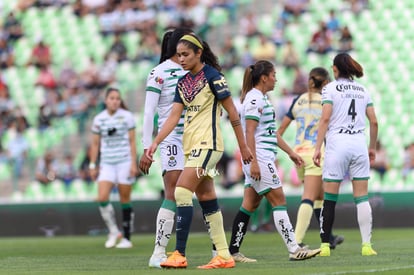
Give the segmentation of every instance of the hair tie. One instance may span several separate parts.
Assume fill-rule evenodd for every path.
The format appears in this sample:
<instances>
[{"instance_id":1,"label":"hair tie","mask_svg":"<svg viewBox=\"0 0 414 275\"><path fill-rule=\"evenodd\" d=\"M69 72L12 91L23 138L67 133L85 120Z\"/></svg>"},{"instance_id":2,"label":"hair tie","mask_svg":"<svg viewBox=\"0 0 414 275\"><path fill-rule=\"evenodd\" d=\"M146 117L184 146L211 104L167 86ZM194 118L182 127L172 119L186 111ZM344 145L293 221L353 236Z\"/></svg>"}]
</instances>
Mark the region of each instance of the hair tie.
<instances>
[{"instance_id":1,"label":"hair tie","mask_svg":"<svg viewBox=\"0 0 414 275\"><path fill-rule=\"evenodd\" d=\"M199 40L193 36L191 35L185 35L179 40L184 40L190 42L198 47L198 48L203 49L203 47Z\"/></svg>"}]
</instances>

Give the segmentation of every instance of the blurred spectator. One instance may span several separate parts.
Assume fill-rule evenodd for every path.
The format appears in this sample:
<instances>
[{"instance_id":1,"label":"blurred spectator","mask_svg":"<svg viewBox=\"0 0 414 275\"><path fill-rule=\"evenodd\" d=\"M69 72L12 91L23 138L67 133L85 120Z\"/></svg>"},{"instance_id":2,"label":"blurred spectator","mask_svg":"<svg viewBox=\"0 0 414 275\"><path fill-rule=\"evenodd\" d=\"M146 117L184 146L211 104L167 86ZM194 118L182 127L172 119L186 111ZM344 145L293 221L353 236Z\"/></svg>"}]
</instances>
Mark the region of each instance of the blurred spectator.
<instances>
[{"instance_id":1,"label":"blurred spectator","mask_svg":"<svg viewBox=\"0 0 414 275\"><path fill-rule=\"evenodd\" d=\"M293 68L295 73L292 88L291 93L295 95L299 95L307 91L308 87L308 75L302 70L300 66L297 66Z\"/></svg>"},{"instance_id":2,"label":"blurred spectator","mask_svg":"<svg viewBox=\"0 0 414 275\"><path fill-rule=\"evenodd\" d=\"M109 5L104 8L104 12L101 13L98 18L100 30L101 34L105 36L114 34L117 30L117 19L118 15L114 12L113 6Z\"/></svg>"},{"instance_id":3,"label":"blurred spectator","mask_svg":"<svg viewBox=\"0 0 414 275\"><path fill-rule=\"evenodd\" d=\"M155 63L159 60L159 56L161 52L160 43L157 36L155 32L151 31L145 31L142 36L143 36L138 47L137 48L137 52L134 61L138 62L140 61L147 60L152 62Z\"/></svg>"},{"instance_id":4,"label":"blurred spectator","mask_svg":"<svg viewBox=\"0 0 414 275\"><path fill-rule=\"evenodd\" d=\"M265 35L260 33L259 38L259 45L257 45L253 52L253 56L256 61L261 60L267 60L271 62L275 62L276 60L276 47L272 41Z\"/></svg>"},{"instance_id":5,"label":"blurred spectator","mask_svg":"<svg viewBox=\"0 0 414 275\"><path fill-rule=\"evenodd\" d=\"M244 16L241 17L239 24L239 29L242 35L246 36L247 37L252 37L258 34L259 33L258 28L258 20L255 13L252 11L247 11Z\"/></svg>"},{"instance_id":6,"label":"blurred spectator","mask_svg":"<svg viewBox=\"0 0 414 275\"><path fill-rule=\"evenodd\" d=\"M115 75L116 75L117 65L118 67L116 56L109 53L105 55L103 64L102 64L98 70L99 73L98 78L99 86L104 87L108 85L116 80Z\"/></svg>"},{"instance_id":7,"label":"blurred spectator","mask_svg":"<svg viewBox=\"0 0 414 275\"><path fill-rule=\"evenodd\" d=\"M102 88L99 81L99 69L93 57L90 57L87 65L84 70L80 73L79 77L83 87L87 89L97 89Z\"/></svg>"},{"instance_id":8,"label":"blurred spectator","mask_svg":"<svg viewBox=\"0 0 414 275\"><path fill-rule=\"evenodd\" d=\"M44 156L38 160L36 169L35 174L35 179L42 184L46 185L50 183L56 179L58 168L58 164L53 153L49 151L50 152L46 152Z\"/></svg>"},{"instance_id":9,"label":"blurred spectator","mask_svg":"<svg viewBox=\"0 0 414 275\"><path fill-rule=\"evenodd\" d=\"M74 68L73 67L72 62L68 59L66 60L65 60L61 69L59 72L57 79L57 83L59 87L68 87L70 83L77 81L78 77L78 75Z\"/></svg>"},{"instance_id":10,"label":"blurred spectator","mask_svg":"<svg viewBox=\"0 0 414 275\"><path fill-rule=\"evenodd\" d=\"M117 33L114 38L114 40L108 52L108 54L113 54L115 57L118 63L123 61L127 60L127 49L124 42L123 42L120 34L118 33Z\"/></svg>"},{"instance_id":11,"label":"blurred spectator","mask_svg":"<svg viewBox=\"0 0 414 275\"><path fill-rule=\"evenodd\" d=\"M29 144L27 140L23 135L25 128L22 126L16 126L15 128L16 134L5 144L5 148L7 153L8 160L12 168L13 174L12 172L14 187L14 191L17 191L18 187L17 184L18 180L22 177L22 173L25 162L27 157L27 153L29 149Z\"/></svg>"},{"instance_id":12,"label":"blurred spectator","mask_svg":"<svg viewBox=\"0 0 414 275\"><path fill-rule=\"evenodd\" d=\"M359 15L364 9L368 8L369 4L369 1L367 0L345 0L343 1L349 5L349 9L356 15Z\"/></svg>"},{"instance_id":13,"label":"blurred spectator","mask_svg":"<svg viewBox=\"0 0 414 275\"><path fill-rule=\"evenodd\" d=\"M16 106L14 110L13 111L12 118L15 123L17 128L21 128L23 132L24 131L30 127L30 125L27 119L22 110L19 106Z\"/></svg>"},{"instance_id":14,"label":"blurred spectator","mask_svg":"<svg viewBox=\"0 0 414 275\"><path fill-rule=\"evenodd\" d=\"M250 49L249 43L246 43L244 46L243 50L240 54L240 65L245 68L253 64L254 64L254 58Z\"/></svg>"},{"instance_id":15,"label":"blurred spectator","mask_svg":"<svg viewBox=\"0 0 414 275\"><path fill-rule=\"evenodd\" d=\"M0 37L0 69L6 69L14 65L14 52L12 46L10 45L5 37Z\"/></svg>"},{"instance_id":16,"label":"blurred spectator","mask_svg":"<svg viewBox=\"0 0 414 275\"><path fill-rule=\"evenodd\" d=\"M53 117L52 108L46 104L42 104L39 108L38 123L38 128L41 132L51 126L51 122Z\"/></svg>"},{"instance_id":17,"label":"blurred spectator","mask_svg":"<svg viewBox=\"0 0 414 275\"><path fill-rule=\"evenodd\" d=\"M292 41L290 40L288 40L282 49L282 62L283 66L287 69L292 69L299 66L299 55L293 45Z\"/></svg>"},{"instance_id":18,"label":"blurred spectator","mask_svg":"<svg viewBox=\"0 0 414 275\"><path fill-rule=\"evenodd\" d=\"M72 154L68 153L67 152L64 156L63 160L58 166L57 178L63 181L66 187L69 187L72 182L72 181L76 179L78 175L77 173L77 169L75 167Z\"/></svg>"},{"instance_id":19,"label":"blurred spectator","mask_svg":"<svg viewBox=\"0 0 414 275\"><path fill-rule=\"evenodd\" d=\"M57 81L50 68L46 65L40 65L40 71L37 79L35 83L35 85L41 86L46 89L55 89L57 86Z\"/></svg>"},{"instance_id":20,"label":"blurred spectator","mask_svg":"<svg viewBox=\"0 0 414 275\"><path fill-rule=\"evenodd\" d=\"M282 17L287 23L293 17L294 20L297 20L300 16L302 14L309 10L308 9L308 8L310 0L285 0L283 4L283 8Z\"/></svg>"},{"instance_id":21,"label":"blurred spectator","mask_svg":"<svg viewBox=\"0 0 414 275\"><path fill-rule=\"evenodd\" d=\"M221 48L220 59L220 63L222 67L224 70L228 70L232 68L236 65L238 64L238 57L236 49L233 44L233 38L229 36L225 38L225 39L223 47Z\"/></svg>"},{"instance_id":22,"label":"blurred spectator","mask_svg":"<svg viewBox=\"0 0 414 275\"><path fill-rule=\"evenodd\" d=\"M13 11L8 14L8 15L5 20L3 26L7 34L7 39L13 43L14 42L23 36L23 30L19 20L15 17L14 13Z\"/></svg>"},{"instance_id":23,"label":"blurred spectator","mask_svg":"<svg viewBox=\"0 0 414 275\"><path fill-rule=\"evenodd\" d=\"M313 34L308 48L307 53L313 52L314 53L321 54L325 54L329 53L332 49L332 42L331 33L328 29L325 22L321 21L319 25L319 29Z\"/></svg>"},{"instance_id":24,"label":"blurred spectator","mask_svg":"<svg viewBox=\"0 0 414 275\"><path fill-rule=\"evenodd\" d=\"M334 9L331 9L329 12L329 17L326 22L326 25L327 29L331 31L331 32L335 32L339 30L340 30L340 21L338 17L337 18L336 13Z\"/></svg>"},{"instance_id":25,"label":"blurred spectator","mask_svg":"<svg viewBox=\"0 0 414 275\"><path fill-rule=\"evenodd\" d=\"M51 63L51 53L49 45L45 44L42 38L39 37L36 44L32 50L32 52L27 63L28 67L30 65L38 66L36 67L40 68L43 66L49 66Z\"/></svg>"},{"instance_id":26,"label":"blurred spectator","mask_svg":"<svg viewBox=\"0 0 414 275\"><path fill-rule=\"evenodd\" d=\"M375 160L371 163L371 169L375 170L376 171L380 174L381 179L383 179L386 172L390 167L389 161L388 157L387 152L379 140L377 140L376 149L376 156Z\"/></svg>"},{"instance_id":27,"label":"blurred spectator","mask_svg":"<svg viewBox=\"0 0 414 275\"><path fill-rule=\"evenodd\" d=\"M281 122L283 118L286 114L288 111L295 96L294 95L290 93L289 89L285 87L284 86L281 90L281 98L280 98L273 104L278 107L276 109L275 107L276 115L276 120L279 122Z\"/></svg>"},{"instance_id":28,"label":"blurred spectator","mask_svg":"<svg viewBox=\"0 0 414 275\"><path fill-rule=\"evenodd\" d=\"M82 11L81 14L86 14L91 13L98 14L100 10L108 4L108 0L81 0L81 7Z\"/></svg>"},{"instance_id":29,"label":"blurred spectator","mask_svg":"<svg viewBox=\"0 0 414 275\"><path fill-rule=\"evenodd\" d=\"M81 87L76 86L72 86L67 90L68 94L68 106L72 117L76 119L78 121L79 129L79 133L84 133L86 120L88 115L89 99L88 95L85 92L85 91L81 89Z\"/></svg>"},{"instance_id":30,"label":"blurred spectator","mask_svg":"<svg viewBox=\"0 0 414 275\"><path fill-rule=\"evenodd\" d=\"M353 50L353 38L351 33L348 27L346 26L344 26L341 30L341 35L338 42L338 51L341 52L348 52Z\"/></svg>"},{"instance_id":31,"label":"blurred spectator","mask_svg":"<svg viewBox=\"0 0 414 275\"><path fill-rule=\"evenodd\" d=\"M147 5L151 2L149 1L136 1L141 4L138 4L138 8L135 8L135 12L134 29L140 32L145 32L156 29L157 19L157 15L156 10L152 9ZM202 10L198 11L195 12L199 12L199 19L203 20L204 15ZM187 7L190 9L187 14L191 17L192 16L197 16L196 14L192 15L190 7ZM188 20L192 21L188 23L192 24L195 23L196 25L200 23L196 20L195 22L190 19ZM194 1L190 1L188 2L192 2Z\"/></svg>"},{"instance_id":32,"label":"blurred spectator","mask_svg":"<svg viewBox=\"0 0 414 275\"><path fill-rule=\"evenodd\" d=\"M196 0L180 0L178 5L178 9L177 9L180 25L190 28L194 29L199 28L205 24L207 20L207 7L200 2L202 1Z\"/></svg>"},{"instance_id":33,"label":"blurred spectator","mask_svg":"<svg viewBox=\"0 0 414 275\"><path fill-rule=\"evenodd\" d=\"M10 118L15 107L15 103L14 102L11 98L8 88L5 83L0 80L0 111L1 119L7 126L8 121Z\"/></svg>"},{"instance_id":34,"label":"blurred spectator","mask_svg":"<svg viewBox=\"0 0 414 275\"><path fill-rule=\"evenodd\" d=\"M410 143L409 145L405 147L404 154L404 159L402 173L403 178L406 179L409 173L413 170L414 170L414 143Z\"/></svg>"}]
</instances>

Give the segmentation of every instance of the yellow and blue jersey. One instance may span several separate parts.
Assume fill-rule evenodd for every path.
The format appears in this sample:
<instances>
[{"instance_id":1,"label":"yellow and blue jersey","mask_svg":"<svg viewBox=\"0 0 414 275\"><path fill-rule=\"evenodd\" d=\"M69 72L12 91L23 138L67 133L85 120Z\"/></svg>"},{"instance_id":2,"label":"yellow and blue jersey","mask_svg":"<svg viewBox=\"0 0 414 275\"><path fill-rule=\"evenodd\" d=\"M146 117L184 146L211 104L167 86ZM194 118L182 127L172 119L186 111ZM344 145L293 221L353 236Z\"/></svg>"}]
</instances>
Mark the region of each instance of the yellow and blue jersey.
<instances>
[{"instance_id":1,"label":"yellow and blue jersey","mask_svg":"<svg viewBox=\"0 0 414 275\"><path fill-rule=\"evenodd\" d=\"M198 149L211 149L217 151L224 151L223 140L219 123L222 109L220 101L230 96L230 92L226 81L222 74L214 68L208 65L204 65L203 69L195 75L188 73L181 78L177 84L174 102L180 103L184 105L186 109L185 115L183 140L184 154L190 154L191 150Z\"/></svg>"}]
</instances>

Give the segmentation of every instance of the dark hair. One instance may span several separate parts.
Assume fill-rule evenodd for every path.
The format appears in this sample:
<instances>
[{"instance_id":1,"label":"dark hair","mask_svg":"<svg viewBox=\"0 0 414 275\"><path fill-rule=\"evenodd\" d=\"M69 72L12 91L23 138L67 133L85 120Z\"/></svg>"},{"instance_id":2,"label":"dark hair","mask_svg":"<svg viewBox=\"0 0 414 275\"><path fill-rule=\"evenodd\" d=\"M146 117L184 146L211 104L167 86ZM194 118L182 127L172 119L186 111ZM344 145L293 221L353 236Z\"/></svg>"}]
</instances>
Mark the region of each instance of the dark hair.
<instances>
[{"instance_id":1,"label":"dark hair","mask_svg":"<svg viewBox=\"0 0 414 275\"><path fill-rule=\"evenodd\" d=\"M311 104L313 91L312 93L311 90L316 90L314 91L320 92L325 82L330 80L329 72L324 68L320 67L315 67L310 71L309 76L309 94L308 92L309 105Z\"/></svg>"},{"instance_id":2,"label":"dark hair","mask_svg":"<svg viewBox=\"0 0 414 275\"><path fill-rule=\"evenodd\" d=\"M354 76L358 78L362 77L363 75L363 67L348 54L346 53L340 53L335 57L333 61L333 65L337 67L339 74L338 72L338 77L344 78L352 80Z\"/></svg>"},{"instance_id":3,"label":"dark hair","mask_svg":"<svg viewBox=\"0 0 414 275\"><path fill-rule=\"evenodd\" d=\"M222 69L220 65L219 66L218 58L212 51L208 43L200 39L195 35L193 34L188 34L190 35L197 39L203 47L203 49L202 49L190 41L181 39L177 44L181 43L185 45L191 49L195 52L197 52L200 50L202 51L201 58L201 62L205 63L213 67L220 72L221 72Z\"/></svg>"},{"instance_id":4,"label":"dark hair","mask_svg":"<svg viewBox=\"0 0 414 275\"><path fill-rule=\"evenodd\" d=\"M170 30L165 33L162 40L161 51L160 59L159 63L161 63L168 59L172 57L176 54L176 47L181 37L187 34L193 33L193 29L182 27L180 27L173 30Z\"/></svg>"},{"instance_id":5,"label":"dark hair","mask_svg":"<svg viewBox=\"0 0 414 275\"><path fill-rule=\"evenodd\" d=\"M259 60L253 65L248 66L245 70L244 76L243 78L243 82L240 99L243 104L243 102L247 93L254 87L258 84L262 75L269 75L274 69L274 65L270 62L266 60Z\"/></svg>"},{"instance_id":6,"label":"dark hair","mask_svg":"<svg viewBox=\"0 0 414 275\"><path fill-rule=\"evenodd\" d=\"M105 100L108 97L111 92L116 92L120 95L121 99L120 108L127 110L128 110L128 108L123 100L121 96L120 90L116 88L112 87L108 87L106 90L105 95Z\"/></svg>"}]
</instances>

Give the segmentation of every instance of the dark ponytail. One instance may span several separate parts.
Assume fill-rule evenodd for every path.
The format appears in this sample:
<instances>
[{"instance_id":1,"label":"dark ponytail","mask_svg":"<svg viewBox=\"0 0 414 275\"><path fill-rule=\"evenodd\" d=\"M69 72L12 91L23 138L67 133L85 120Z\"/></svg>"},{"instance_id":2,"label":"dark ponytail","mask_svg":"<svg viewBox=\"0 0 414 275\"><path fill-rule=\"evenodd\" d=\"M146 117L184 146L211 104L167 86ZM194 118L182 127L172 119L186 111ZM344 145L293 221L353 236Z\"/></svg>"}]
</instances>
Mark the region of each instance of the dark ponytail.
<instances>
[{"instance_id":1,"label":"dark ponytail","mask_svg":"<svg viewBox=\"0 0 414 275\"><path fill-rule=\"evenodd\" d=\"M363 74L363 69L361 65L350 56L349 54L345 53L340 53L334 58L333 65L337 67L338 71L338 77L340 77L353 80L354 76L358 78L362 77L364 73Z\"/></svg>"}]
</instances>

